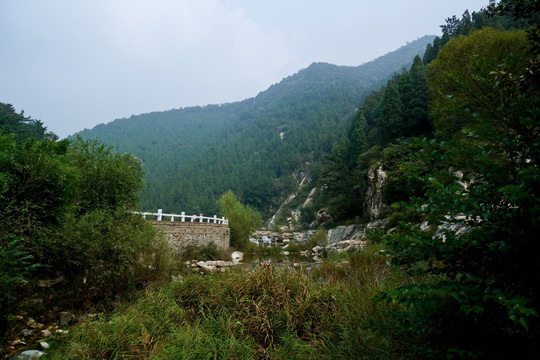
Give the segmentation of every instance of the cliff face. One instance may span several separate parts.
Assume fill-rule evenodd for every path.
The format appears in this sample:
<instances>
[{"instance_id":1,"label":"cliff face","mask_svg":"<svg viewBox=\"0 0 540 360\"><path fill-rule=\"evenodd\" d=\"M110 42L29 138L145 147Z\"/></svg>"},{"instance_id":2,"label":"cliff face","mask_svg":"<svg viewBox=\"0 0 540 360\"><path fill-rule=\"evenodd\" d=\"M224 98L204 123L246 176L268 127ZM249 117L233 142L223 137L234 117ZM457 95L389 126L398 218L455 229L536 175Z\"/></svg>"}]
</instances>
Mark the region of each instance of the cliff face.
<instances>
[{"instance_id":1,"label":"cliff face","mask_svg":"<svg viewBox=\"0 0 540 360\"><path fill-rule=\"evenodd\" d=\"M381 217L389 208L387 204L385 204L382 193L382 189L386 182L388 177L381 163L376 163L369 168L368 173L368 180L367 178L368 188L364 201L364 213L369 216L371 220Z\"/></svg>"}]
</instances>

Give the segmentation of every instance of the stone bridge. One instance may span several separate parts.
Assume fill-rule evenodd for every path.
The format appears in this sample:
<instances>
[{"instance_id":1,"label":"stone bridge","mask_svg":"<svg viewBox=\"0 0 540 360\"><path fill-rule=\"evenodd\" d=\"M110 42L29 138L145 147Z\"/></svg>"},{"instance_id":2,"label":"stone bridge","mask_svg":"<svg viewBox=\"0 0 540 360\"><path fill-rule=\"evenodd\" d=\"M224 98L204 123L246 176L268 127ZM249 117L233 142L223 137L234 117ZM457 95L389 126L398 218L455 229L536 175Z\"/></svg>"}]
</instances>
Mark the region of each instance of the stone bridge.
<instances>
[{"instance_id":1,"label":"stone bridge","mask_svg":"<svg viewBox=\"0 0 540 360\"><path fill-rule=\"evenodd\" d=\"M134 212L141 215L165 234L171 246L178 252L189 246L205 246L214 243L218 249L226 250L229 248L230 234L230 230L228 226L228 220L224 218L219 218L215 215L212 217L206 217L202 214L198 215L186 215L184 211L180 214L167 214L162 212L159 208L157 213L143 212Z\"/></svg>"}]
</instances>

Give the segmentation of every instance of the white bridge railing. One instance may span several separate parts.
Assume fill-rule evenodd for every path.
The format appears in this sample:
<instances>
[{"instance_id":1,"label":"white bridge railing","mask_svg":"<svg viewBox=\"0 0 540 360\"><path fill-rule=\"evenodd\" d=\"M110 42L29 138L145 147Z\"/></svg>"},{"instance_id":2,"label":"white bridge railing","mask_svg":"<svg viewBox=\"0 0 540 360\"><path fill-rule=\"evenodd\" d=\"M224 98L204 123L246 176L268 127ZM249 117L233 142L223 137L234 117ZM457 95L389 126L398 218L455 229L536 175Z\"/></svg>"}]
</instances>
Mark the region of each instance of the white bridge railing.
<instances>
[{"instance_id":1,"label":"white bridge railing","mask_svg":"<svg viewBox=\"0 0 540 360\"><path fill-rule=\"evenodd\" d=\"M181 214L167 214L162 212L162 209L158 209L158 213L144 212L133 212L133 213L142 215L144 219L151 217L158 221L168 221L165 218L171 221L189 222L210 223L228 225L228 220L223 217L219 218L215 215L212 217L206 217L202 214L198 215L186 215L185 212L181 212Z\"/></svg>"}]
</instances>

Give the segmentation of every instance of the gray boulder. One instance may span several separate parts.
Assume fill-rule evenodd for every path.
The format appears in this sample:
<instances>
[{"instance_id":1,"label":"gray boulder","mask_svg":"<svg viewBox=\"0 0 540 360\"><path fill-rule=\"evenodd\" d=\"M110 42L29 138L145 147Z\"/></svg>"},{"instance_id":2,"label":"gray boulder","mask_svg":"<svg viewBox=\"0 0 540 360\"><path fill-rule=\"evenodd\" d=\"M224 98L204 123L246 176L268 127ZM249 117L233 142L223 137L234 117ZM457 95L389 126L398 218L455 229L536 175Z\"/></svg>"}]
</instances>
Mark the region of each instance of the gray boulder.
<instances>
[{"instance_id":1,"label":"gray boulder","mask_svg":"<svg viewBox=\"0 0 540 360\"><path fill-rule=\"evenodd\" d=\"M41 351L37 350L27 350L11 358L11 360L32 360L37 359L44 355L45 355L45 353Z\"/></svg>"}]
</instances>

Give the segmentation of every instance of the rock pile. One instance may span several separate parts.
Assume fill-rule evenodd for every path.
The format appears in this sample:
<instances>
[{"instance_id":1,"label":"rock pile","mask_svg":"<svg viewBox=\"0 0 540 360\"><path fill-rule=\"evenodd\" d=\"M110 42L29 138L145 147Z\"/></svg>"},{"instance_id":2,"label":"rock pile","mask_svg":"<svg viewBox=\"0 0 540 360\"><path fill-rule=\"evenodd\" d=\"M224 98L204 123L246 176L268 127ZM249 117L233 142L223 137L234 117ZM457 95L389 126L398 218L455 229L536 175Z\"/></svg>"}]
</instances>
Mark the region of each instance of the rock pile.
<instances>
[{"instance_id":1,"label":"rock pile","mask_svg":"<svg viewBox=\"0 0 540 360\"><path fill-rule=\"evenodd\" d=\"M45 328L45 325L37 322L31 318L25 321L26 328L22 329L19 337L9 343L9 345L3 350L7 350L9 354L16 352L19 347L26 347L29 345L34 344L39 345L40 350L26 350L10 358L10 360L30 360L37 359L46 354L44 351L49 349L50 346L48 340L54 336L52 335L59 336L70 333L68 332L70 331L62 329L72 324L77 320L74 314L67 312L60 312L58 316L60 327L56 325Z\"/></svg>"},{"instance_id":2,"label":"rock pile","mask_svg":"<svg viewBox=\"0 0 540 360\"><path fill-rule=\"evenodd\" d=\"M198 261L196 260L186 261L185 264L192 272L207 273L213 273L217 271L228 271L232 267L242 264L243 256L243 252L236 251L231 254L231 261L218 260L208 261Z\"/></svg>"}]
</instances>

